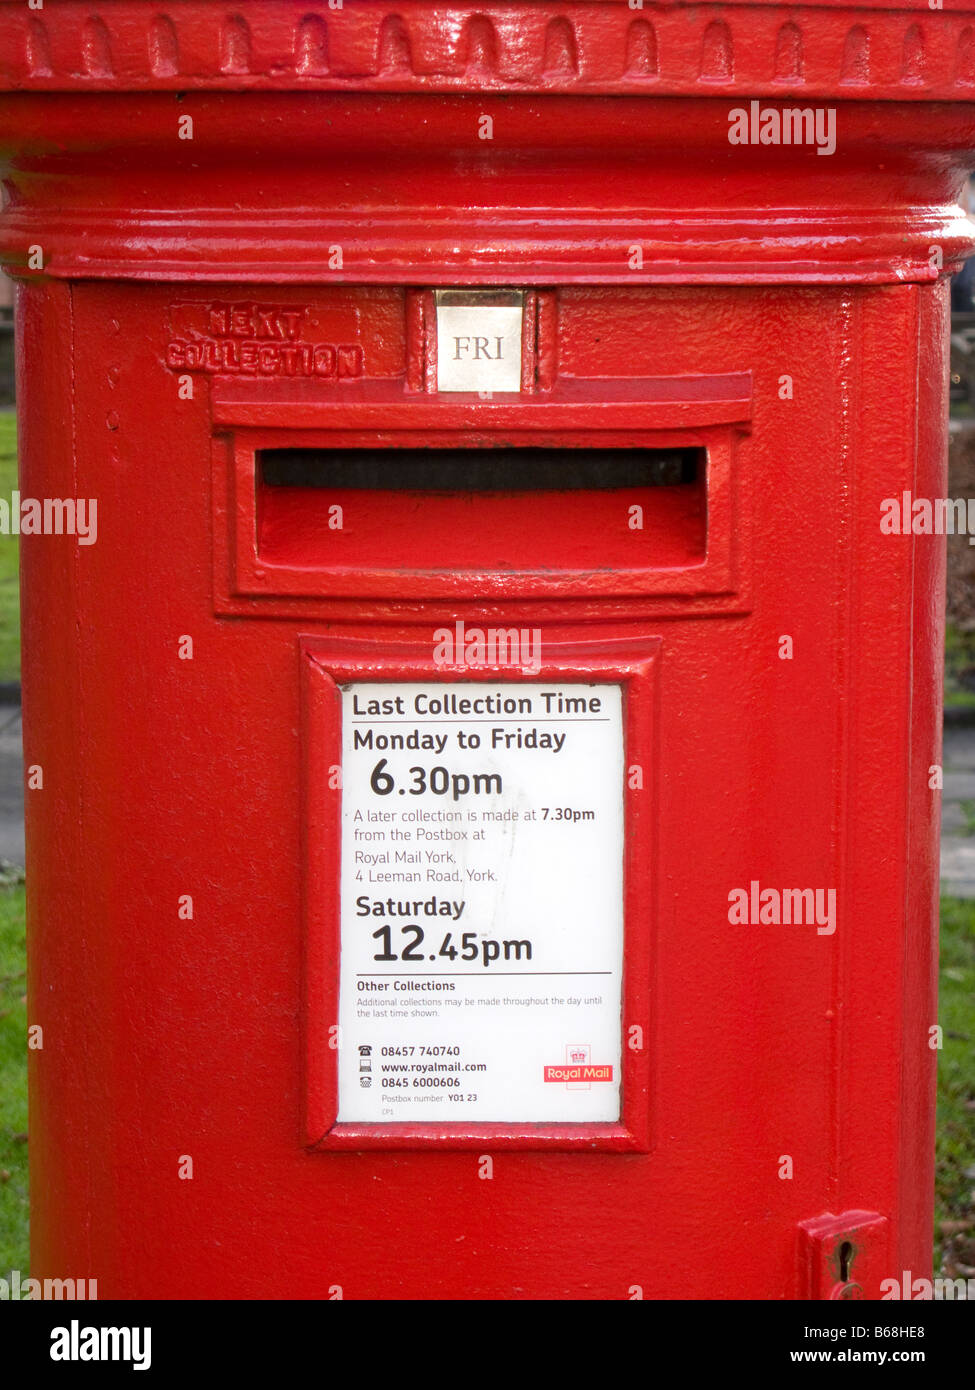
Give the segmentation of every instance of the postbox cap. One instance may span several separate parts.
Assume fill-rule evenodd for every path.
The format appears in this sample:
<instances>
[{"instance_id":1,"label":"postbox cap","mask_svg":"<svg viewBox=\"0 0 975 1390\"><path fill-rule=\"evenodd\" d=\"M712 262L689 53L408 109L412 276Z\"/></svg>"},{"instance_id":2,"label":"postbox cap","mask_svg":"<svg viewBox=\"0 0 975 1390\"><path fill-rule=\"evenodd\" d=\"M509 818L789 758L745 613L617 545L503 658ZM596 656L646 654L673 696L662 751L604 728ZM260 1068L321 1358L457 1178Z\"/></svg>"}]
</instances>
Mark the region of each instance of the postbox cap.
<instances>
[{"instance_id":1,"label":"postbox cap","mask_svg":"<svg viewBox=\"0 0 975 1390\"><path fill-rule=\"evenodd\" d=\"M0 0L0 158L7 205L0 226L0 261L17 276L195 281L523 285L553 283L933 282L972 252L973 226L956 201L975 159L975 0L821 0L817 3L668 4L637 0L318 0L242 0L226 8L207 0L58 0L36 10L22 0Z\"/></svg>"},{"instance_id":2,"label":"postbox cap","mask_svg":"<svg viewBox=\"0 0 975 1390\"><path fill-rule=\"evenodd\" d=\"M651 0L528 0L503 5L467 0L445 5L426 0L321 0L316 6L299 6L288 0L243 0L219 10L212 0L183 0L163 6L148 0L62 1L34 10L23 0L0 0L0 90L192 92L198 90L484 91L717 96L804 96L899 101L975 99L975 0L856 0L801 0L785 5L772 0L727 4L656 3Z\"/></svg>"}]
</instances>

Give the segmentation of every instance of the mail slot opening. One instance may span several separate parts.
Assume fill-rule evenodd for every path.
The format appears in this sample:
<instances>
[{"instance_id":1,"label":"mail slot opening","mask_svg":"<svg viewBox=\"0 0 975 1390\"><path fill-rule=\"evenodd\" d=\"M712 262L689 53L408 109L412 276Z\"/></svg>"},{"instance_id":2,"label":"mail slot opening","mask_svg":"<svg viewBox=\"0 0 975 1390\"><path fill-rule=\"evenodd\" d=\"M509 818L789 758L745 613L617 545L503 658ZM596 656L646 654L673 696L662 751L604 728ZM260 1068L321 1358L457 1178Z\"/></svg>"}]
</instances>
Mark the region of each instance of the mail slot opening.
<instances>
[{"instance_id":1,"label":"mail slot opening","mask_svg":"<svg viewBox=\"0 0 975 1390\"><path fill-rule=\"evenodd\" d=\"M328 488L399 492L508 493L625 489L693 485L703 471L704 450L692 448L576 448L566 449L528 447L520 448L400 448L266 449L259 453L262 480L269 487Z\"/></svg>"},{"instance_id":2,"label":"mail slot opening","mask_svg":"<svg viewBox=\"0 0 975 1390\"><path fill-rule=\"evenodd\" d=\"M687 567L703 563L707 542L708 451L684 440L671 447L570 446L566 448L532 445L466 447L330 443L328 447L260 447L255 451L257 552L260 564L301 570L444 573L598 571L605 575L624 570Z\"/></svg>"}]
</instances>

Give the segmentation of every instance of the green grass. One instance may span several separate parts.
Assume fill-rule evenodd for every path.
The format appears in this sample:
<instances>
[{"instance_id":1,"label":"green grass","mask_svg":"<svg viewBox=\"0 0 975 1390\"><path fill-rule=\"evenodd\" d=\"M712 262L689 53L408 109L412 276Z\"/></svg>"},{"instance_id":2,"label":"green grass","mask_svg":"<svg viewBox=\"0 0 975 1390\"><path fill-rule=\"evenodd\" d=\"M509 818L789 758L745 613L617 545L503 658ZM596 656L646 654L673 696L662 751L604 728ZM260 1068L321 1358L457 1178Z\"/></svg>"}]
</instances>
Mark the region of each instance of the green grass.
<instances>
[{"instance_id":1,"label":"green grass","mask_svg":"<svg viewBox=\"0 0 975 1390\"><path fill-rule=\"evenodd\" d=\"M946 1264L971 1266L975 1261L975 1180L971 1173L975 1160L975 901L946 897L942 899L939 995L939 1021L944 1031L938 1071L938 1114L936 1164L936 1220L941 1254Z\"/></svg>"},{"instance_id":2,"label":"green grass","mask_svg":"<svg viewBox=\"0 0 975 1390\"><path fill-rule=\"evenodd\" d=\"M0 1277L9 1277L10 1270L19 1269L25 1276L28 1269L28 1190L27 1099L25 975L26 960L24 907L25 895L21 874L0 874Z\"/></svg>"},{"instance_id":3,"label":"green grass","mask_svg":"<svg viewBox=\"0 0 975 1390\"><path fill-rule=\"evenodd\" d=\"M945 672L944 701L946 706L956 709L975 706L975 692L962 682L963 676L970 680L975 666L975 632L963 631L950 622L946 627L945 638Z\"/></svg>"},{"instance_id":4,"label":"green grass","mask_svg":"<svg viewBox=\"0 0 975 1390\"><path fill-rule=\"evenodd\" d=\"M18 540L15 536L0 534L0 683L20 680ZM0 496L9 503L11 494L17 487L16 415L12 410L0 410Z\"/></svg>"}]
</instances>

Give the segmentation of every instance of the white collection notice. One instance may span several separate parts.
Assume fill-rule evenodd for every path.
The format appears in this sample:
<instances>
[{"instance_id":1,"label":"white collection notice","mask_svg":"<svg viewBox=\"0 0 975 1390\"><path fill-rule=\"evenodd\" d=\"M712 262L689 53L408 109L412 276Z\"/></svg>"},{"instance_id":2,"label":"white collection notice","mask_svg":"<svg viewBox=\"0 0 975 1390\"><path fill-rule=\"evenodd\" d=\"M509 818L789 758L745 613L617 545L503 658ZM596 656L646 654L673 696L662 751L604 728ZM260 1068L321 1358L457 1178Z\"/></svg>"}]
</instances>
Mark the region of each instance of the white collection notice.
<instances>
[{"instance_id":1,"label":"white collection notice","mask_svg":"<svg viewBox=\"0 0 975 1390\"><path fill-rule=\"evenodd\" d=\"M620 1117L623 831L622 695L619 684L374 683L343 687L339 1122L376 1124L613 1122Z\"/></svg>"}]
</instances>

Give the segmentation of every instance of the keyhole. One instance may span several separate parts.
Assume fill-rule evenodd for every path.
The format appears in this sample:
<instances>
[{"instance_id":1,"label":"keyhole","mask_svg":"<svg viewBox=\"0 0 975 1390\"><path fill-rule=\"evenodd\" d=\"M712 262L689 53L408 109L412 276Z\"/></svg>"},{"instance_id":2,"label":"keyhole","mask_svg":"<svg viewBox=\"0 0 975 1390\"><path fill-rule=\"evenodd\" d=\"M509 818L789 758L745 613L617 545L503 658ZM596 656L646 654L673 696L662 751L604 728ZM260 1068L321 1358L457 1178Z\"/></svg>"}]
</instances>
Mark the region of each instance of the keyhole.
<instances>
[{"instance_id":1,"label":"keyhole","mask_svg":"<svg viewBox=\"0 0 975 1390\"><path fill-rule=\"evenodd\" d=\"M844 1241L840 1248L839 1255L839 1267L840 1281L844 1283L848 1282L850 1277L849 1272L853 1254L853 1245L848 1241Z\"/></svg>"}]
</instances>

